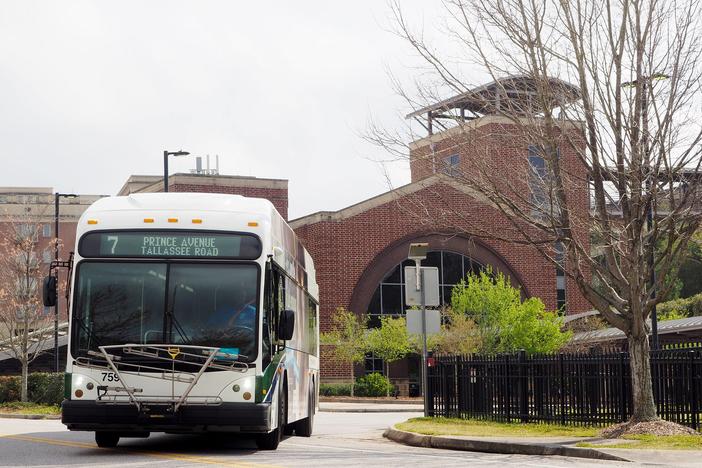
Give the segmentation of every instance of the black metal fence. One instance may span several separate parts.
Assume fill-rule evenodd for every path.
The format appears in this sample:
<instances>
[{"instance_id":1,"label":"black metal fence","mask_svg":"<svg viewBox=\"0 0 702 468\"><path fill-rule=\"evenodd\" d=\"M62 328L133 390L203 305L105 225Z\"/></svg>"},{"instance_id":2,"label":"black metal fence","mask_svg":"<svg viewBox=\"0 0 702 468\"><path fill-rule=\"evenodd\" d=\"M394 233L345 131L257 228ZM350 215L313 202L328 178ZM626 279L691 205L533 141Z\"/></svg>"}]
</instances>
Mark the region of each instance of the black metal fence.
<instances>
[{"instance_id":1,"label":"black metal fence","mask_svg":"<svg viewBox=\"0 0 702 468\"><path fill-rule=\"evenodd\" d=\"M627 420L631 414L631 385L628 352L526 356L524 352L512 355L482 356L438 356L430 359L428 371L428 385L429 415L436 416L483 419L510 422L543 422L580 425L607 425ZM651 359L654 393L660 417L700 430L702 401L702 348L651 351Z\"/></svg>"}]
</instances>

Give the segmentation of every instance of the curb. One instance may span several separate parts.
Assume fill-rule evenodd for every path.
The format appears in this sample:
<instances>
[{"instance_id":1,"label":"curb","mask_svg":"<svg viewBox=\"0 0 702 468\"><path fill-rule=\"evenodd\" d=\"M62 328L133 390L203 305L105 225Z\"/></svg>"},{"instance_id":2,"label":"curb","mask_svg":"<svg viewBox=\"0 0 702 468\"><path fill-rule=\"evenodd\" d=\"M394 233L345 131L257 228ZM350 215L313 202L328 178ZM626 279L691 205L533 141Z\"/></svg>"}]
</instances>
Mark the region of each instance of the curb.
<instances>
[{"instance_id":1,"label":"curb","mask_svg":"<svg viewBox=\"0 0 702 468\"><path fill-rule=\"evenodd\" d=\"M393 426L386 430L383 436L393 441L407 445L421 447L492 453L552 456L554 455L561 456L593 459L630 462L630 460L593 449L572 447L554 444L519 443L451 438L447 436L431 436L398 430Z\"/></svg>"},{"instance_id":2,"label":"curb","mask_svg":"<svg viewBox=\"0 0 702 468\"><path fill-rule=\"evenodd\" d=\"M320 412L339 413L422 413L422 408L413 409L397 408L324 408L320 407Z\"/></svg>"},{"instance_id":3,"label":"curb","mask_svg":"<svg viewBox=\"0 0 702 468\"><path fill-rule=\"evenodd\" d=\"M421 406L423 406L422 400L411 400L393 399L385 400L370 398L349 398L341 400L332 399L328 399L328 397L320 396L318 401L321 403L338 403L342 404L346 403L353 404L357 403L370 404L399 404L408 405L415 404Z\"/></svg>"},{"instance_id":4,"label":"curb","mask_svg":"<svg viewBox=\"0 0 702 468\"><path fill-rule=\"evenodd\" d=\"M48 420L61 420L61 415L32 414L8 414L0 413L0 418L17 419L22 419L41 420L45 419Z\"/></svg>"}]
</instances>

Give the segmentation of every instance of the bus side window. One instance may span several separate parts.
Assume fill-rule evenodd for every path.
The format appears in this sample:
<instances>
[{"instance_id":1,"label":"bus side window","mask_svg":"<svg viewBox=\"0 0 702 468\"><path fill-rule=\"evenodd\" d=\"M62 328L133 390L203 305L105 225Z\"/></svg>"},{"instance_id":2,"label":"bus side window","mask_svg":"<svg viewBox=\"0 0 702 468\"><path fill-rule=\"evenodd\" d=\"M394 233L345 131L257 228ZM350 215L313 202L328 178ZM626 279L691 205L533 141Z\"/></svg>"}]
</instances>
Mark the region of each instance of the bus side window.
<instances>
[{"instance_id":1,"label":"bus side window","mask_svg":"<svg viewBox=\"0 0 702 468\"><path fill-rule=\"evenodd\" d=\"M317 305L314 301L311 296L307 295L307 317L308 321L307 325L308 329L307 331L308 337L307 344L308 342L308 353L317 356L317 349L318 345L317 340L318 315L317 310Z\"/></svg>"},{"instance_id":2,"label":"bus side window","mask_svg":"<svg viewBox=\"0 0 702 468\"><path fill-rule=\"evenodd\" d=\"M279 319L281 313L285 308L285 277L275 265L272 269L272 279L271 283L272 289L272 302L270 327L273 346L272 352L275 353L281 348L283 343L278 339L277 334Z\"/></svg>"},{"instance_id":3,"label":"bus side window","mask_svg":"<svg viewBox=\"0 0 702 468\"><path fill-rule=\"evenodd\" d=\"M263 317L262 342L262 368L265 369L271 361L272 357L271 327L274 314L274 306L275 302L274 297L274 290L272 270L268 266L265 270L264 287Z\"/></svg>"}]
</instances>

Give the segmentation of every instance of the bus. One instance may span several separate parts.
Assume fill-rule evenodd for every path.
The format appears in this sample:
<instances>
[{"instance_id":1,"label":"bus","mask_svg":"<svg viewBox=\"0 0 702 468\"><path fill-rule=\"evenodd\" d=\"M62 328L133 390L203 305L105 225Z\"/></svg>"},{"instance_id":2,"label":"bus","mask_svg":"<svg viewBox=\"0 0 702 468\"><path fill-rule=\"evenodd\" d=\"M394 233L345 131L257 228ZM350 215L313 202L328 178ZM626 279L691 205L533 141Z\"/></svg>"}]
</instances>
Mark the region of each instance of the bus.
<instances>
[{"instance_id":1,"label":"bus","mask_svg":"<svg viewBox=\"0 0 702 468\"><path fill-rule=\"evenodd\" d=\"M194 193L154 193L102 198L89 207L79 220L69 282L69 333L62 421L72 431L94 431L98 447L115 447L123 437L148 437L151 432L253 434L260 449L275 450L284 434L310 437L318 402L319 374L318 289L313 261L292 230L268 200L231 195ZM48 307L56 303L56 276L49 276L44 283L44 302Z\"/></svg>"}]
</instances>

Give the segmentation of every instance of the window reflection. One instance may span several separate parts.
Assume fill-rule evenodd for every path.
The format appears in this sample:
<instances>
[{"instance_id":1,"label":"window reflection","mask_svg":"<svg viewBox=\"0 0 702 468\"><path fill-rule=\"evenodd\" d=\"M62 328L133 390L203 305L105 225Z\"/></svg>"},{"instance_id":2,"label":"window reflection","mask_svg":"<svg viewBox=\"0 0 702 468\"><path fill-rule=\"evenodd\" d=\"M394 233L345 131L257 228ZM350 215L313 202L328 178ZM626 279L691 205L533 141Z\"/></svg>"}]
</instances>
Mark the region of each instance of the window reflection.
<instances>
[{"instance_id":1,"label":"window reflection","mask_svg":"<svg viewBox=\"0 0 702 468\"><path fill-rule=\"evenodd\" d=\"M414 266L414 262L410 260L405 260L389 271L376 289L372 297L368 309L369 327L378 327L380 323L380 317L384 315L395 316L405 315L404 294L404 285L407 280L404 276L404 266ZM451 293L454 286L469 273L477 273L483 269L483 265L466 256L454 252L444 251L432 251L427 254L427 258L422 262L422 266L437 267L439 271L439 279L441 287L441 305L450 305Z\"/></svg>"}]
</instances>

